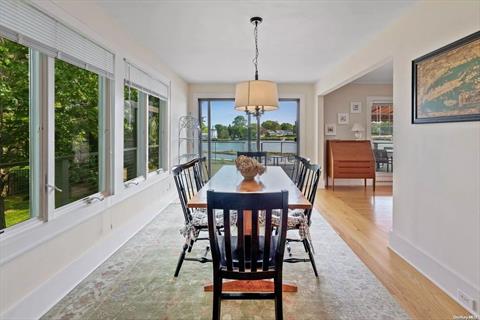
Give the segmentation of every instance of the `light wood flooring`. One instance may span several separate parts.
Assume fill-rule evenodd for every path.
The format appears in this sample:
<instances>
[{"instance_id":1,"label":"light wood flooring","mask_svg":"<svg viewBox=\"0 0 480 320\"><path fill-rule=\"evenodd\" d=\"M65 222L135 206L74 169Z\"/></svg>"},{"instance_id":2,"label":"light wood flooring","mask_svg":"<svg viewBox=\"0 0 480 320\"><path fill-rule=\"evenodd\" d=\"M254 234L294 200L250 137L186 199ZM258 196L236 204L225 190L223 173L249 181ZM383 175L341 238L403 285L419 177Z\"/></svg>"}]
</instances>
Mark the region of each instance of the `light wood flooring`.
<instances>
[{"instance_id":1,"label":"light wood flooring","mask_svg":"<svg viewBox=\"0 0 480 320\"><path fill-rule=\"evenodd\" d=\"M413 319L452 319L456 316L470 315L467 311L404 260L388 248L388 236L392 223L392 188L388 186L378 186L375 195L370 187L366 188L353 186L336 186L335 191L322 189L318 191L315 206L335 230L376 276L409 314Z\"/></svg>"}]
</instances>

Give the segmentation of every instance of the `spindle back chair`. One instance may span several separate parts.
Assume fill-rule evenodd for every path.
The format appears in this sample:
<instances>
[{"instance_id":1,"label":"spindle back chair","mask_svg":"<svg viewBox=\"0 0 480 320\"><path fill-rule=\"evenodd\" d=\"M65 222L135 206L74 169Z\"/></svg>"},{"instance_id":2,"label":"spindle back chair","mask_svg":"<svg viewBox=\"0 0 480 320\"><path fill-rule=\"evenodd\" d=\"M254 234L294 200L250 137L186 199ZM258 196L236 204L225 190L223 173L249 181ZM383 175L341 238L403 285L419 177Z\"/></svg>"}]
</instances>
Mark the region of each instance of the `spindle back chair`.
<instances>
[{"instance_id":1,"label":"spindle back chair","mask_svg":"<svg viewBox=\"0 0 480 320\"><path fill-rule=\"evenodd\" d=\"M282 319L282 270L287 228L288 210L288 190L276 193L223 193L210 190L207 194L207 208L210 244L212 252L214 289L213 310L213 319L221 319L221 299L275 299L275 319ZM249 280L274 279L274 293L222 293L222 287L223 279ZM223 219L224 231L222 236L216 232L216 220L215 210L223 210ZM272 220L272 210L278 211L280 222L275 226ZM238 224L235 231L232 227L230 221L233 214ZM251 220L244 225L246 220ZM248 230L250 225L251 221L251 230Z\"/></svg>"}]
</instances>

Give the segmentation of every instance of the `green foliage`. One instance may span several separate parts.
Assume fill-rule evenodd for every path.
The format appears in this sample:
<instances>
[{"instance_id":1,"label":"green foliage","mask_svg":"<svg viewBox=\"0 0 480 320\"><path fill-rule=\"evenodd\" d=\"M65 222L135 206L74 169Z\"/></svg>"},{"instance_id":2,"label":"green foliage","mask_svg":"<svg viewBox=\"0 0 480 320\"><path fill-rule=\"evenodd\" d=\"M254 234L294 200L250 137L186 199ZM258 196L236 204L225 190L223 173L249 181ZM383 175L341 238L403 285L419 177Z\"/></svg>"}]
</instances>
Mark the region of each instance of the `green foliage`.
<instances>
[{"instance_id":1,"label":"green foliage","mask_svg":"<svg viewBox=\"0 0 480 320\"><path fill-rule=\"evenodd\" d=\"M29 161L29 125L28 121L29 115L29 49L13 42L0 37L0 142L0 163L5 163Z\"/></svg>"},{"instance_id":2,"label":"green foliage","mask_svg":"<svg viewBox=\"0 0 480 320\"><path fill-rule=\"evenodd\" d=\"M281 126L280 125L277 121L267 120L268 121L264 121L260 126L266 130L280 130Z\"/></svg>"},{"instance_id":3,"label":"green foliage","mask_svg":"<svg viewBox=\"0 0 480 320\"><path fill-rule=\"evenodd\" d=\"M289 123L282 123L280 127L282 131L283 130L286 130L294 132L294 125L293 125Z\"/></svg>"},{"instance_id":4,"label":"green foliage","mask_svg":"<svg viewBox=\"0 0 480 320\"><path fill-rule=\"evenodd\" d=\"M0 229L25 220L29 218L28 199L28 187L26 194L23 192L22 197L26 199L26 207L18 208L11 200L8 188L12 170L18 168L18 165L28 165L29 155L29 49L6 39L0 37L0 164L4 164L0 167Z\"/></svg>"},{"instance_id":5,"label":"green foliage","mask_svg":"<svg viewBox=\"0 0 480 320\"><path fill-rule=\"evenodd\" d=\"M217 139L222 140L226 140L230 139L229 130L228 132L228 127L221 124L216 124L215 127L215 129L217 133Z\"/></svg>"}]
</instances>

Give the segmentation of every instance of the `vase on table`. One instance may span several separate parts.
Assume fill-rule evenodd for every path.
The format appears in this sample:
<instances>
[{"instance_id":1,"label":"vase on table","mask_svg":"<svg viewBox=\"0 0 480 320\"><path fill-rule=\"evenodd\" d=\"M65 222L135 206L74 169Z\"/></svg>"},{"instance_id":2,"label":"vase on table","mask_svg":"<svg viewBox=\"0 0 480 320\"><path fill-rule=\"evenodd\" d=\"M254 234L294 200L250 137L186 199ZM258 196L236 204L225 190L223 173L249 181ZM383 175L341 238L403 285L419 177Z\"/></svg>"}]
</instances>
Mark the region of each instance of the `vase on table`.
<instances>
[{"instance_id":1,"label":"vase on table","mask_svg":"<svg viewBox=\"0 0 480 320\"><path fill-rule=\"evenodd\" d=\"M237 169L244 178L245 181L250 181L254 180L257 175L261 175L265 172L266 168L260 163L255 159L243 155L238 157L235 161L235 162Z\"/></svg>"}]
</instances>

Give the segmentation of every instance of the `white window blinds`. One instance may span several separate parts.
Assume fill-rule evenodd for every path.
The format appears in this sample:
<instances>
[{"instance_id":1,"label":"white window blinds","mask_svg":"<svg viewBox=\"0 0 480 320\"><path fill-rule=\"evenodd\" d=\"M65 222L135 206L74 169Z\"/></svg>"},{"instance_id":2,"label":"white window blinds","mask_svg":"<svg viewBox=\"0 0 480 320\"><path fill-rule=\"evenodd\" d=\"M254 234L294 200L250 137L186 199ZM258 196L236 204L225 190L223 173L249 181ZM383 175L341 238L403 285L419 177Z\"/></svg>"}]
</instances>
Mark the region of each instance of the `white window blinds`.
<instances>
[{"instance_id":1,"label":"white window blinds","mask_svg":"<svg viewBox=\"0 0 480 320\"><path fill-rule=\"evenodd\" d=\"M168 100L168 93L169 85L168 85L162 81L155 78L148 73L139 68L130 62L125 59L125 79L128 84L139 89L163 98Z\"/></svg>"},{"instance_id":2,"label":"white window blinds","mask_svg":"<svg viewBox=\"0 0 480 320\"><path fill-rule=\"evenodd\" d=\"M0 34L20 43L37 49L51 56L57 57L68 62L109 77L113 77L114 69L114 55L110 52L65 25L61 23L25 2L16 0L0 0Z\"/></svg>"}]
</instances>

